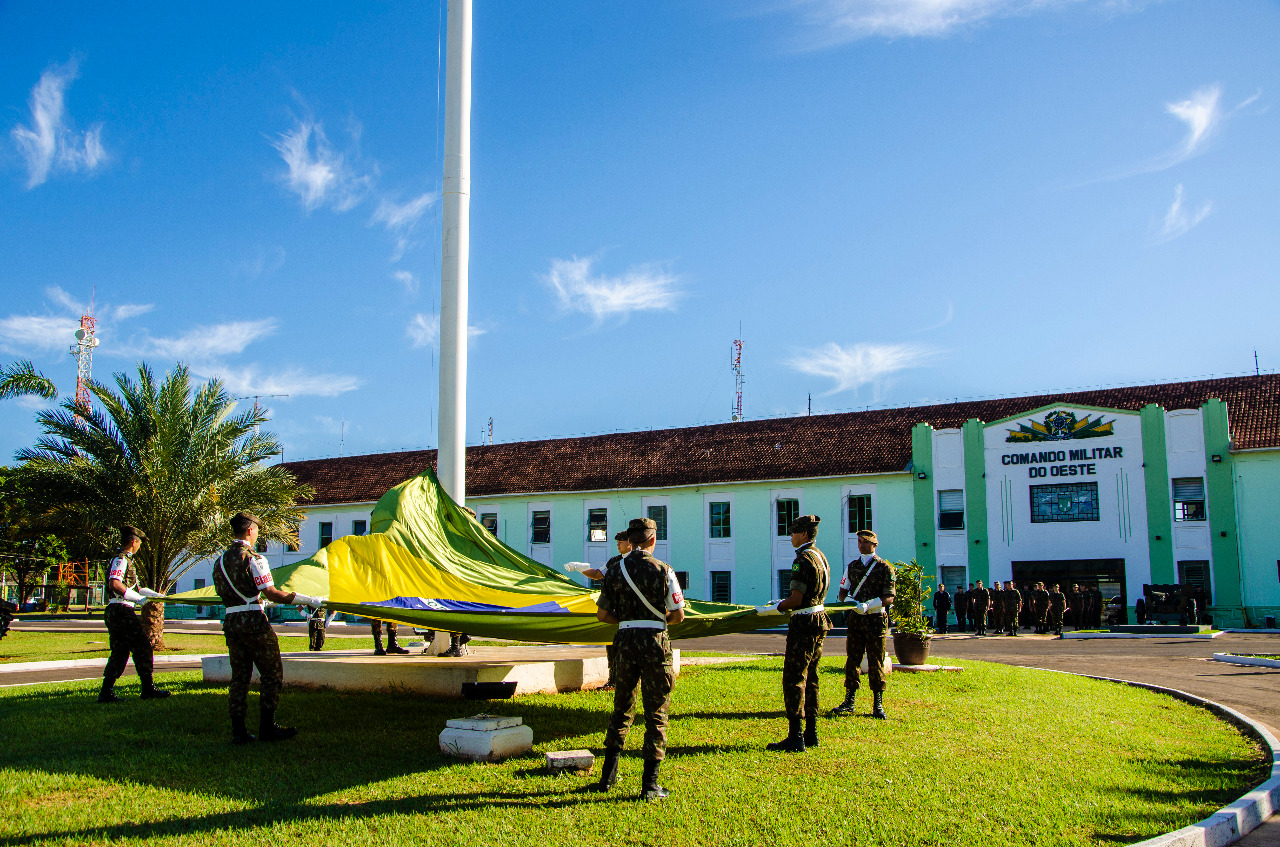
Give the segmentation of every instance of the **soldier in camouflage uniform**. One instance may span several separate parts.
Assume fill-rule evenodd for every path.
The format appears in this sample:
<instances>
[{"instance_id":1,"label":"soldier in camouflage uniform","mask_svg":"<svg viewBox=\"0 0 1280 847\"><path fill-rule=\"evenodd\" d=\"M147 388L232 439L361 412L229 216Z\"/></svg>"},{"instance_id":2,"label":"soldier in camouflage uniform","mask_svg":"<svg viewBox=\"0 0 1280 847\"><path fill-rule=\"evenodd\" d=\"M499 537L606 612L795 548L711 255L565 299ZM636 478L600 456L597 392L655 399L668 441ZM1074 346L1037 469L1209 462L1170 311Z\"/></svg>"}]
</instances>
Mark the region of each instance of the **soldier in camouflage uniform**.
<instances>
[{"instance_id":1,"label":"soldier in camouflage uniform","mask_svg":"<svg viewBox=\"0 0 1280 847\"><path fill-rule=\"evenodd\" d=\"M398 624L393 621L383 621L376 619L371 619L371 628L375 646L374 655L381 656L389 654L405 655L410 652L406 649L399 646L397 641L398 633ZM387 647L383 649L382 636L382 628L385 622L387 633Z\"/></svg>"},{"instance_id":2,"label":"soldier in camouflage uniform","mask_svg":"<svg viewBox=\"0 0 1280 847\"><path fill-rule=\"evenodd\" d=\"M987 613L990 597L988 590L983 587L982 581L978 580L975 587L969 590L969 613L975 636L986 636Z\"/></svg>"},{"instance_id":3,"label":"soldier in camouflage uniform","mask_svg":"<svg viewBox=\"0 0 1280 847\"><path fill-rule=\"evenodd\" d=\"M822 604L830 583L830 565L815 543L820 517L812 515L797 517L788 527L796 557L793 562L789 596L775 605L757 606L757 612L765 615L790 611L782 680L784 704L789 726L788 738L766 745L770 751L804 752L806 748L819 746L816 724L819 707L819 665L825 634L832 626Z\"/></svg>"},{"instance_id":4,"label":"soldier in camouflage uniform","mask_svg":"<svg viewBox=\"0 0 1280 847\"><path fill-rule=\"evenodd\" d=\"M1022 598L1021 593L1012 581L1005 581L1005 590L1006 620L1008 627L1006 634L1014 637L1018 636L1019 620L1022 604Z\"/></svg>"},{"instance_id":5,"label":"soldier in camouflage uniform","mask_svg":"<svg viewBox=\"0 0 1280 847\"><path fill-rule=\"evenodd\" d=\"M579 562L571 562L564 565L565 570L571 572L576 571L581 573L587 578L594 581L603 580L604 574L609 568L618 564L632 549L627 530L622 530L615 534L614 539L617 546L618 554L607 561L604 566L604 570L592 567L589 563ZM612 643L605 646L608 666L608 679L602 689L607 690L613 688L615 684L614 665L614 647Z\"/></svg>"},{"instance_id":6,"label":"soldier in camouflage uniform","mask_svg":"<svg viewBox=\"0 0 1280 847\"><path fill-rule=\"evenodd\" d=\"M606 572L597 602L599 621L619 625L613 641L615 649L615 673L614 708L604 741L605 755L597 791L609 791L617 781L618 759L634 717L636 687L639 682L645 715L644 768L641 798L648 800L666 798L669 792L658 784L658 771L666 749L667 716L675 678L667 626L684 620L684 599L672 568L651 555L656 542L656 523L650 519L631 519L628 534L633 551Z\"/></svg>"},{"instance_id":7,"label":"soldier in camouflage uniform","mask_svg":"<svg viewBox=\"0 0 1280 847\"><path fill-rule=\"evenodd\" d=\"M1036 582L1032 595L1033 618L1036 633L1043 634L1047 632L1047 622L1050 596L1043 582Z\"/></svg>"},{"instance_id":8,"label":"soldier in camouflage uniform","mask_svg":"<svg viewBox=\"0 0 1280 847\"><path fill-rule=\"evenodd\" d=\"M1061 637L1062 633L1063 621L1066 606L1067 598L1059 589L1059 585L1055 584L1048 594L1049 601L1048 614L1048 630Z\"/></svg>"},{"instance_id":9,"label":"soldier in camouflage uniform","mask_svg":"<svg viewBox=\"0 0 1280 847\"><path fill-rule=\"evenodd\" d=\"M107 579L108 604L105 613L105 622L109 635L110 656L104 671L102 686L98 698L99 703L115 703L120 699L114 692L114 683L123 674L131 654L142 687L141 698L148 699L169 697L170 692L155 686L153 682L153 648L133 607L161 594L149 589L139 587L133 560L145 537L142 531L130 526L120 528L120 553L109 563Z\"/></svg>"},{"instance_id":10,"label":"soldier in camouflage uniform","mask_svg":"<svg viewBox=\"0 0 1280 847\"><path fill-rule=\"evenodd\" d=\"M988 613L988 621L991 625L991 629L997 633L1002 633L1006 627L1005 614L1005 599L1001 581L993 581L990 591L990 605Z\"/></svg>"},{"instance_id":11,"label":"soldier in camouflage uniform","mask_svg":"<svg viewBox=\"0 0 1280 847\"><path fill-rule=\"evenodd\" d=\"M296 736L296 728L277 726L275 716L283 680L283 673L278 640L262 607L261 596L277 603L306 605L319 609L323 600L292 592L287 593L275 587L268 563L265 558L253 552L259 529L259 519L250 513L240 512L230 520L235 539L213 567L214 586L226 609L223 626L231 668L229 695L233 744L243 744L256 740L245 728L248 692L254 665L258 668L261 683L259 739L263 741L285 740Z\"/></svg>"},{"instance_id":12,"label":"soldier in camouflage uniform","mask_svg":"<svg viewBox=\"0 0 1280 847\"><path fill-rule=\"evenodd\" d=\"M968 603L968 595L964 588L963 584L958 584L954 598L955 612L957 619L957 632L965 632L967 627ZM972 583L968 588L972 589Z\"/></svg>"},{"instance_id":13,"label":"soldier in camouflage uniform","mask_svg":"<svg viewBox=\"0 0 1280 847\"><path fill-rule=\"evenodd\" d=\"M874 531L861 529L857 534L860 556L849 563L841 580L838 598L841 603L849 598L858 605L847 616L845 679L846 696L844 701L829 713L832 717L853 713L855 696L860 684L860 664L865 654L869 667L870 686L874 699L872 717L884 720L883 695L886 684L883 667L889 624L888 611L894 595L896 576L891 564L874 554L878 541Z\"/></svg>"}]
</instances>

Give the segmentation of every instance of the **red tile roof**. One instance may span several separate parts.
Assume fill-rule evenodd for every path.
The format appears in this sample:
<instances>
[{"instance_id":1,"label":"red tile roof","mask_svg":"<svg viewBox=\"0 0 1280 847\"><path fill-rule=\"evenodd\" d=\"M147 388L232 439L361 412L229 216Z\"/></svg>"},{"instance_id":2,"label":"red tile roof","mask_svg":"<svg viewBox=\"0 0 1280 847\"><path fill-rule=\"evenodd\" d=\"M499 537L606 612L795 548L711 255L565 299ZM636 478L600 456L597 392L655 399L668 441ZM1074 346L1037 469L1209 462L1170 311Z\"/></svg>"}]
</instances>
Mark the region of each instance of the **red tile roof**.
<instances>
[{"instance_id":1,"label":"red tile roof","mask_svg":"<svg viewBox=\"0 0 1280 847\"><path fill-rule=\"evenodd\" d=\"M911 428L923 420L937 429L957 427L970 418L991 422L1057 403L1135 410L1154 402L1168 410L1197 407L1213 397L1227 402L1234 450L1280 446L1280 375L1261 375L877 410L728 423L703 426L467 447L467 493L472 497L520 493L589 491L762 480L796 479L905 471L911 462ZM314 504L375 501L390 488L436 464L435 449L291 462L286 465L299 480L315 488Z\"/></svg>"}]
</instances>

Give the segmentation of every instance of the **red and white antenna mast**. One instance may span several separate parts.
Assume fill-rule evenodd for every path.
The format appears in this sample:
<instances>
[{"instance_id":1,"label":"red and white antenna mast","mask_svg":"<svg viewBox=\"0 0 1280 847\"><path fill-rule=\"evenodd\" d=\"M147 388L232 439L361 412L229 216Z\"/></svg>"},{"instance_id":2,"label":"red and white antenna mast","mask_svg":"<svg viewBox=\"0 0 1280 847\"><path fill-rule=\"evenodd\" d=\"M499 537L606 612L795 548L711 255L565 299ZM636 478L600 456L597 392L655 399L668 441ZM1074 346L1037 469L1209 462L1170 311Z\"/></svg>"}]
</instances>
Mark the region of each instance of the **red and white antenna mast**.
<instances>
[{"instance_id":1,"label":"red and white antenna mast","mask_svg":"<svg viewBox=\"0 0 1280 847\"><path fill-rule=\"evenodd\" d=\"M93 350L101 341L95 337L96 320L93 316L93 296L87 312L80 319L80 327L75 333L76 343L70 347L70 353L77 358L77 382L75 406L85 412L89 411L91 398L90 387L92 376L92 358ZM77 413L77 420L84 421Z\"/></svg>"},{"instance_id":2,"label":"red and white antenna mast","mask_svg":"<svg viewBox=\"0 0 1280 847\"><path fill-rule=\"evenodd\" d=\"M742 358L743 340L735 339L731 345L731 368L735 378L735 390L734 401L731 411L731 421L740 421L744 419L743 408L743 389L744 379L742 369Z\"/></svg>"}]
</instances>

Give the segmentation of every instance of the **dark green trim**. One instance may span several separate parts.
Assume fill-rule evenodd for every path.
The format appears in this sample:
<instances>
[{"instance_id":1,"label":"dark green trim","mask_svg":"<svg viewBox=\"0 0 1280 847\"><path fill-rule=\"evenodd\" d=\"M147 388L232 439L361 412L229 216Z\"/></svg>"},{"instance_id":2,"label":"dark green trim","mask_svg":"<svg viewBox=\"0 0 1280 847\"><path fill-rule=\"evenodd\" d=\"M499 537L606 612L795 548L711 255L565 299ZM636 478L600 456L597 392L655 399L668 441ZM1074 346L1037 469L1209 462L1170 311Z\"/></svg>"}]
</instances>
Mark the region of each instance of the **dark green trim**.
<instances>
[{"instance_id":1,"label":"dark green trim","mask_svg":"<svg viewBox=\"0 0 1280 847\"><path fill-rule=\"evenodd\" d=\"M1171 491L1168 470L1165 424L1165 410L1157 404L1149 404L1141 409L1141 423L1147 514L1147 526L1150 557L1151 583L1156 584L1168 584L1178 582L1173 560Z\"/></svg>"},{"instance_id":2,"label":"dark green trim","mask_svg":"<svg viewBox=\"0 0 1280 847\"><path fill-rule=\"evenodd\" d=\"M1234 482L1234 468L1230 448L1229 422L1227 405L1219 399L1210 399L1202 407L1204 431L1206 471L1206 492L1209 513L1213 566L1215 624L1222 625L1217 618L1224 615L1228 617L1239 616L1242 604L1241 587L1241 566L1238 543L1238 524ZM1213 455L1221 456L1222 461L1216 463L1211 460Z\"/></svg>"},{"instance_id":3,"label":"dark green trim","mask_svg":"<svg viewBox=\"0 0 1280 847\"><path fill-rule=\"evenodd\" d=\"M936 518L934 502L934 490L932 452L933 427L921 421L912 428L913 475L912 480L915 511L916 560L922 567L925 575L937 579L935 542L936 536ZM917 477L923 472L926 478L922 480Z\"/></svg>"},{"instance_id":4,"label":"dark green trim","mask_svg":"<svg viewBox=\"0 0 1280 847\"><path fill-rule=\"evenodd\" d=\"M962 425L965 472L966 511L968 575L969 581L981 579L988 582L989 574L987 491L985 475L985 425L976 419L970 419Z\"/></svg>"}]
</instances>

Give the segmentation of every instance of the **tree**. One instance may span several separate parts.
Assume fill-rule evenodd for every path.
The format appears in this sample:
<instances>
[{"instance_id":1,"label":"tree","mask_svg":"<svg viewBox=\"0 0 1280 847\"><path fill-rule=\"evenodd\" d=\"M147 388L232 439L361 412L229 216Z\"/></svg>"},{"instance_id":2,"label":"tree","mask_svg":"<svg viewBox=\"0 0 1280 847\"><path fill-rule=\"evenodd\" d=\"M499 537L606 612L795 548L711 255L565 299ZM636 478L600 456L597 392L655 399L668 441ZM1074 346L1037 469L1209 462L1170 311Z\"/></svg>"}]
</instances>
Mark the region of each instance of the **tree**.
<instances>
[{"instance_id":1,"label":"tree","mask_svg":"<svg viewBox=\"0 0 1280 847\"><path fill-rule=\"evenodd\" d=\"M51 400L57 398L57 390L52 381L36 371L30 360L20 360L9 366L0 365L0 400L28 395L32 395Z\"/></svg>"},{"instance_id":2,"label":"tree","mask_svg":"<svg viewBox=\"0 0 1280 847\"><path fill-rule=\"evenodd\" d=\"M282 452L274 435L257 429L269 420L255 409L234 416L235 403L217 379L195 388L186 366L179 364L159 382L146 362L138 364L137 380L122 372L114 375L116 390L96 381L89 386L99 405L86 410L69 401L36 416L45 433L33 448L18 452L31 491L38 491L45 514L59 526L78 527L104 549L115 549L120 524L139 527L148 537L134 561L142 585L166 594L182 574L199 562L217 554L231 542L230 516L244 509L261 517L261 539L295 544L303 512L295 503L313 493L281 465L265 463ZM163 647L163 604L149 603L143 607L144 627L156 648Z\"/></svg>"},{"instance_id":3,"label":"tree","mask_svg":"<svg viewBox=\"0 0 1280 847\"><path fill-rule=\"evenodd\" d=\"M31 499L18 474L11 468L0 467L0 569L13 576L17 589L17 602L19 607L27 601L44 574L68 559L64 543L44 525L30 507Z\"/></svg>"}]
</instances>

